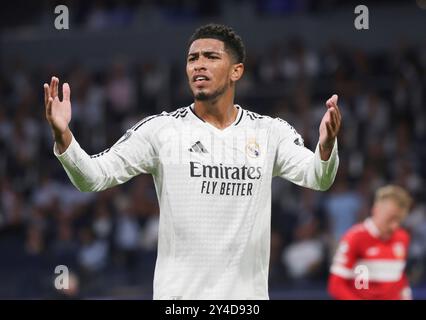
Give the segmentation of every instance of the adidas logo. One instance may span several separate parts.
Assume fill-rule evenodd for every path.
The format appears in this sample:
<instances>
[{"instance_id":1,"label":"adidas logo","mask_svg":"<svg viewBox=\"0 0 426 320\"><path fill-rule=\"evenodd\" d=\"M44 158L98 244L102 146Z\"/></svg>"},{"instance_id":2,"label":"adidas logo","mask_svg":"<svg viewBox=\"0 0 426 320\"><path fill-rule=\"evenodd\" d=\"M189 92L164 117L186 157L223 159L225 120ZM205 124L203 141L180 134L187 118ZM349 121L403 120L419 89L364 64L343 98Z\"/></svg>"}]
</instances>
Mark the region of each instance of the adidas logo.
<instances>
[{"instance_id":1,"label":"adidas logo","mask_svg":"<svg viewBox=\"0 0 426 320\"><path fill-rule=\"evenodd\" d=\"M198 141L190 148L189 149L190 152L207 153L208 153L207 149L204 147L200 141Z\"/></svg>"}]
</instances>

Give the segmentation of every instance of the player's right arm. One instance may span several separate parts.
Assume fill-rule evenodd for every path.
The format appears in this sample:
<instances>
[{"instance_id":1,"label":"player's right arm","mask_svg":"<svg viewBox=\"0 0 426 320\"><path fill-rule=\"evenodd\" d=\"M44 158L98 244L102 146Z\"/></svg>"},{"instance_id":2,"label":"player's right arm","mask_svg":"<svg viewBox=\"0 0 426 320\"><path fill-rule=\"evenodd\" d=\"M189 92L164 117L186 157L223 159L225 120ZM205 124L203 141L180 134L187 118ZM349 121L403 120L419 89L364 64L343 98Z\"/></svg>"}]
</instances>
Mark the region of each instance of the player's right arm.
<instances>
[{"instance_id":1,"label":"player's right arm","mask_svg":"<svg viewBox=\"0 0 426 320\"><path fill-rule=\"evenodd\" d=\"M141 125L135 126L131 129L116 143L110 148L96 155L90 156L82 149L74 137L69 127L71 116L70 87L66 82L63 86L63 101L59 100L58 93L59 78L53 77L50 84L44 84L46 118L50 125L55 142L54 153L63 166L72 183L81 191L100 191L124 182L141 173L154 173L156 161L156 153L151 143L151 129Z\"/></svg>"},{"instance_id":2,"label":"player's right arm","mask_svg":"<svg viewBox=\"0 0 426 320\"><path fill-rule=\"evenodd\" d=\"M52 77L50 85L46 83L44 85L44 90L45 110L46 118L51 127L53 136L59 153L63 153L69 146L72 140L72 134L69 128L69 124L71 120L70 88L68 83L64 83L63 88L63 99L61 102L58 95L59 78Z\"/></svg>"}]
</instances>

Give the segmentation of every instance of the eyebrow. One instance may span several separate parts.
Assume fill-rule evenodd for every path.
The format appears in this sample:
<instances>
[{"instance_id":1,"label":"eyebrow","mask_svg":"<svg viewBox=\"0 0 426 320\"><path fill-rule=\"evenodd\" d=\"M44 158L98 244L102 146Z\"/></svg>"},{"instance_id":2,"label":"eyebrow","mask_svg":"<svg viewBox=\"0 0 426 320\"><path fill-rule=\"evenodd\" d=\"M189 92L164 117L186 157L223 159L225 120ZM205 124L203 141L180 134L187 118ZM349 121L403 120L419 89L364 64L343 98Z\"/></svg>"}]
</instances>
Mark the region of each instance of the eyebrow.
<instances>
[{"instance_id":1,"label":"eyebrow","mask_svg":"<svg viewBox=\"0 0 426 320\"><path fill-rule=\"evenodd\" d=\"M202 54L205 55L211 55L216 54L220 55L223 51L222 50L220 51L202 51ZM199 52L193 52L188 54L188 57L193 56L198 56L199 54Z\"/></svg>"}]
</instances>

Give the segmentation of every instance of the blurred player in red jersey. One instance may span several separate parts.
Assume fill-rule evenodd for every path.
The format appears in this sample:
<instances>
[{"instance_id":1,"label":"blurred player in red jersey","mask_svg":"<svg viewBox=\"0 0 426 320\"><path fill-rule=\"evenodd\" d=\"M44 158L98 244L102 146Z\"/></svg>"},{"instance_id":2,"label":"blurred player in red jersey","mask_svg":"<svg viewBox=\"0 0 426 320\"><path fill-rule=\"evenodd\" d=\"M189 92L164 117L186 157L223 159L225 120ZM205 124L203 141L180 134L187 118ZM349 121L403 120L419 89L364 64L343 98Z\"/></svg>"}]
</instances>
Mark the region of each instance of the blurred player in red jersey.
<instances>
[{"instance_id":1,"label":"blurred player in red jersey","mask_svg":"<svg viewBox=\"0 0 426 320\"><path fill-rule=\"evenodd\" d=\"M403 188L392 185L388 185L377 190L370 217L348 230L340 242L332 263L328 285L328 291L333 298L350 300L361 299L399 300L412 299L411 289L404 271L405 267L410 238L408 233L399 226L408 214L412 201L411 197Z\"/></svg>"}]
</instances>

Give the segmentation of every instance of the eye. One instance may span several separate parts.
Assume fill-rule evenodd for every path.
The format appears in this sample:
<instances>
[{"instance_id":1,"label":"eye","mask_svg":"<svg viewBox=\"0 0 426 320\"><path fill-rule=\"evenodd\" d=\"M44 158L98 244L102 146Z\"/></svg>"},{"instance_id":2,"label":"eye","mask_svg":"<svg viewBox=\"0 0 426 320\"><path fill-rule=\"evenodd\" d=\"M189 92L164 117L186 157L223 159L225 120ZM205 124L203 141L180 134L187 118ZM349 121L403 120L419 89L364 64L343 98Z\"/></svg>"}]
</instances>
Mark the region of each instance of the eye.
<instances>
[{"instance_id":1,"label":"eye","mask_svg":"<svg viewBox=\"0 0 426 320\"><path fill-rule=\"evenodd\" d=\"M192 56L188 58L188 62L189 60L190 62L195 60L195 56Z\"/></svg>"}]
</instances>

